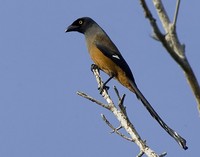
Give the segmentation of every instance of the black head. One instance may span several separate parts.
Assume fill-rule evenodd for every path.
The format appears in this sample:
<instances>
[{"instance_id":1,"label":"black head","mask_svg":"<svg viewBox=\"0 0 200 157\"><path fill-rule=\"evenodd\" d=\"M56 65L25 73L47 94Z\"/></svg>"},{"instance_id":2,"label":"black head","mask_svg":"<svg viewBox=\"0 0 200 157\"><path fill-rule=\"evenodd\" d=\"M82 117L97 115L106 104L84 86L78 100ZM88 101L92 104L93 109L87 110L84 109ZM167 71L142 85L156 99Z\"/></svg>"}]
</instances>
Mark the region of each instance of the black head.
<instances>
[{"instance_id":1,"label":"black head","mask_svg":"<svg viewBox=\"0 0 200 157\"><path fill-rule=\"evenodd\" d=\"M91 18L87 17L83 17L81 18L80 18L76 20L69 26L68 27L65 31L66 32L76 31L84 34L87 29L90 28L91 25L95 23Z\"/></svg>"}]
</instances>

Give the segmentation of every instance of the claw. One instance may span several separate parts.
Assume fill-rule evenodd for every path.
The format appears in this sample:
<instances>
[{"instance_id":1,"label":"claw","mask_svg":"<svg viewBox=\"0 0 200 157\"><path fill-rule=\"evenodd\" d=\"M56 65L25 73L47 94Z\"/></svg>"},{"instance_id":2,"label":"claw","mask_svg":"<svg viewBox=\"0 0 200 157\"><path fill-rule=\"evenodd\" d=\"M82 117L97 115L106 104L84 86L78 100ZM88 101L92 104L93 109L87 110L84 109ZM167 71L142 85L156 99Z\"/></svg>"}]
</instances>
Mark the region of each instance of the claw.
<instances>
[{"instance_id":1,"label":"claw","mask_svg":"<svg viewBox=\"0 0 200 157\"><path fill-rule=\"evenodd\" d=\"M91 71L93 72L94 69L97 69L99 73L100 68L95 64L91 64Z\"/></svg>"},{"instance_id":2,"label":"claw","mask_svg":"<svg viewBox=\"0 0 200 157\"><path fill-rule=\"evenodd\" d=\"M103 90L107 90L105 91L109 90L110 87L105 85L104 83L102 86L98 87L98 89L100 93L101 94L102 94Z\"/></svg>"}]
</instances>

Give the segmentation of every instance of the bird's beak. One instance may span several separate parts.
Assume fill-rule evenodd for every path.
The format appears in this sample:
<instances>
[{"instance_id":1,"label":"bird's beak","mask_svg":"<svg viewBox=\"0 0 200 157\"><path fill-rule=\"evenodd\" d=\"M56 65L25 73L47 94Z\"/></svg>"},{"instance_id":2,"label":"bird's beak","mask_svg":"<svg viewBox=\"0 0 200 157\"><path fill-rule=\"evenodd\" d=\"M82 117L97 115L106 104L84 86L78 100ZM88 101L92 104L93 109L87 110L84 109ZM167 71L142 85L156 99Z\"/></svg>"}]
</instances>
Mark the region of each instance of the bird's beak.
<instances>
[{"instance_id":1,"label":"bird's beak","mask_svg":"<svg viewBox=\"0 0 200 157\"><path fill-rule=\"evenodd\" d=\"M72 25L71 25L66 28L68 29L65 29L65 33L73 31L77 31L77 28L79 27Z\"/></svg>"}]
</instances>

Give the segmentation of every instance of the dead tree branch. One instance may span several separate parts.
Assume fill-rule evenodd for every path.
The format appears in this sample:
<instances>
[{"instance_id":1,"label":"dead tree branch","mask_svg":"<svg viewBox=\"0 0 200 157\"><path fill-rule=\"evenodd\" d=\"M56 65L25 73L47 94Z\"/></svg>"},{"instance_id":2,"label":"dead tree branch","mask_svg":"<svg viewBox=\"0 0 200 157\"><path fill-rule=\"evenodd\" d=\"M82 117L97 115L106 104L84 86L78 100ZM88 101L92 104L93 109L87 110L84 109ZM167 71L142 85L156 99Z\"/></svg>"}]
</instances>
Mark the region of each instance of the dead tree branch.
<instances>
[{"instance_id":1,"label":"dead tree branch","mask_svg":"<svg viewBox=\"0 0 200 157\"><path fill-rule=\"evenodd\" d=\"M149 157L157 157L161 156L159 155L148 146L147 147L146 141L143 141L133 125L129 120L128 116L127 115L125 106L123 104L125 96L124 94L121 98L118 91L115 86L115 91L118 97L119 103L118 101L118 105L119 107L116 106L111 98L108 93L107 89L103 89L100 94L101 94L104 99L106 100L107 104L101 103L101 102L82 92L77 92L78 95L83 97L107 109L112 112L119 122L120 123L120 127L118 128L114 128L114 126L108 121L104 115L102 115L103 120L106 122L106 123L113 131L114 132L123 138L127 140L136 143L140 150L140 152L138 156L142 156L144 154L148 156ZM103 82L100 76L99 71L98 69L94 68L92 70L94 74L98 84L98 87L101 87L103 84ZM130 137L125 136L125 135L120 132L119 133L119 129L123 129L122 128L127 132ZM165 154L166 156L166 153L162 153Z\"/></svg>"},{"instance_id":2,"label":"dead tree branch","mask_svg":"<svg viewBox=\"0 0 200 157\"><path fill-rule=\"evenodd\" d=\"M115 128L108 120L105 116L106 115L101 114L101 116L104 121L113 131L111 133L115 132L117 134L123 138L129 141L134 142L133 139L126 136L120 132L119 131L120 128L122 128L122 127L118 128Z\"/></svg>"},{"instance_id":3,"label":"dead tree branch","mask_svg":"<svg viewBox=\"0 0 200 157\"><path fill-rule=\"evenodd\" d=\"M187 80L195 96L198 105L198 109L200 113L200 87L197 79L189 63L185 54L185 45L180 43L176 30L176 26L178 14L180 4L180 0L177 0L176 8L174 16L173 23L171 23L167 13L163 5L161 0L152 0L160 20L165 31L165 34L162 34L156 22L156 21L148 7L145 0L140 0L141 5L144 11L145 16L149 21L156 39L161 42L163 46L167 51L170 55L177 63L182 69L184 72Z\"/></svg>"}]
</instances>

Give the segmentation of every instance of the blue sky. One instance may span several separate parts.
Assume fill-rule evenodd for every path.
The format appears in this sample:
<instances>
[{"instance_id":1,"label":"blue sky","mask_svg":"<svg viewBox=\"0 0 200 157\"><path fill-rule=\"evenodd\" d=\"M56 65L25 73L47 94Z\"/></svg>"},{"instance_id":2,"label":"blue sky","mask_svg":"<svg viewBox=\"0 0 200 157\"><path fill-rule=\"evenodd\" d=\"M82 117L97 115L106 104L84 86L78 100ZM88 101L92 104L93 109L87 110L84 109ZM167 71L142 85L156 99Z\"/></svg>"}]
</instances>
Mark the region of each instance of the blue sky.
<instances>
[{"instance_id":1,"label":"blue sky","mask_svg":"<svg viewBox=\"0 0 200 157\"><path fill-rule=\"evenodd\" d=\"M181 69L170 57L160 43L151 38L151 28L148 22L144 17L139 1L117 1L113 5L113 1L71 0L51 0L47 1L31 0L1 0L0 5L0 96L0 157L61 157L68 156L72 157L85 156L89 157L112 156L135 156L139 151L136 145L122 139L114 134L109 134L110 128L101 120L100 113L105 114L112 123L117 126L118 124L112 115L104 109L76 95L77 90L83 91L103 101L97 90L96 82L90 70L91 61L87 52L83 35L76 33L64 33L65 28L79 17L90 16L101 25L117 46L130 66L140 89L158 113L169 125L186 139L189 149L185 152L177 144L151 117L134 95L114 80L110 82L110 93L115 98L111 86L116 85L121 93L127 94L125 102L130 118L143 139L147 139L147 144L158 153L167 152L169 156L179 156L183 157L194 156L198 153L199 143L200 121L194 97ZM200 80L199 61L200 55L197 51L199 47L199 34L200 22L196 18L199 13L200 2L196 1L192 3L182 0L177 25L179 40L186 45L186 54L199 82ZM171 19L175 6L175 1L170 0L164 3ZM103 79L107 79L106 75L102 73Z\"/></svg>"}]
</instances>

